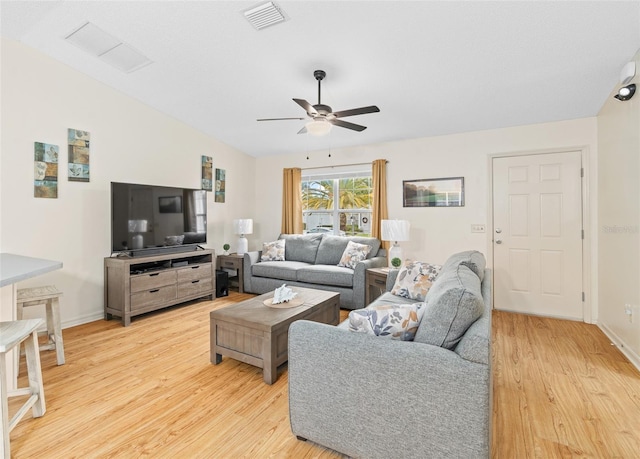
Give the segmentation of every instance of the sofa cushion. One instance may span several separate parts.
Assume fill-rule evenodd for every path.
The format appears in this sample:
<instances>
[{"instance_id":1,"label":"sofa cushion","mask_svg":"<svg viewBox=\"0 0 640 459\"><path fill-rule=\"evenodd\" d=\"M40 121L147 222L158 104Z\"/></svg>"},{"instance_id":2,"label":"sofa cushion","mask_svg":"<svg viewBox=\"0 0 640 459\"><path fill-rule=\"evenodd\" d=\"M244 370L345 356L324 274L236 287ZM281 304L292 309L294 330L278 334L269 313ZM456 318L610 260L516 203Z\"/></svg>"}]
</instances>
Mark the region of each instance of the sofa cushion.
<instances>
[{"instance_id":1,"label":"sofa cushion","mask_svg":"<svg viewBox=\"0 0 640 459\"><path fill-rule=\"evenodd\" d=\"M344 267L352 269L355 269L356 265L366 259L367 255L371 250L371 246L364 244L360 244L353 241L349 241L346 247L338 264L336 264L340 267Z\"/></svg>"},{"instance_id":2,"label":"sofa cushion","mask_svg":"<svg viewBox=\"0 0 640 459\"><path fill-rule=\"evenodd\" d=\"M267 243L263 243L263 247L262 252L261 261L285 261L285 244L286 240L280 238L279 240Z\"/></svg>"},{"instance_id":3,"label":"sofa cushion","mask_svg":"<svg viewBox=\"0 0 640 459\"><path fill-rule=\"evenodd\" d=\"M297 280L297 270L310 265L306 263L293 261L268 261L254 264L251 268L251 272L252 276L264 277L269 278L293 281Z\"/></svg>"},{"instance_id":4,"label":"sofa cushion","mask_svg":"<svg viewBox=\"0 0 640 459\"><path fill-rule=\"evenodd\" d=\"M484 270L486 267L486 261L484 255L478 251L472 250L457 253L450 256L443 265L442 270L447 271L456 267L461 264L466 266L478 276L481 282L484 277Z\"/></svg>"},{"instance_id":5,"label":"sofa cushion","mask_svg":"<svg viewBox=\"0 0 640 459\"><path fill-rule=\"evenodd\" d=\"M369 245L371 249L365 258L370 259L377 255L380 247L380 240L376 238L362 237L351 237L328 235L325 234L319 246L317 257L315 262L316 264L333 265L338 265L349 241L352 241L361 244Z\"/></svg>"},{"instance_id":6,"label":"sofa cushion","mask_svg":"<svg viewBox=\"0 0 640 459\"><path fill-rule=\"evenodd\" d=\"M297 274L297 280L301 282L334 286L353 287L353 277L354 271L348 268L324 265L312 265L298 269Z\"/></svg>"},{"instance_id":7,"label":"sofa cushion","mask_svg":"<svg viewBox=\"0 0 640 459\"><path fill-rule=\"evenodd\" d=\"M461 264L457 268L446 271L442 270L427 295L425 312L415 337L415 341L434 345L453 350L467 330L482 314L484 305L481 293L480 281L477 275L466 266Z\"/></svg>"},{"instance_id":8,"label":"sofa cushion","mask_svg":"<svg viewBox=\"0 0 640 459\"><path fill-rule=\"evenodd\" d=\"M307 234L303 235L293 234L281 234L278 238L286 240L285 249L285 260L290 261L296 261L310 263L315 263L317 251L323 236L322 234Z\"/></svg>"},{"instance_id":9,"label":"sofa cushion","mask_svg":"<svg viewBox=\"0 0 640 459\"><path fill-rule=\"evenodd\" d=\"M392 294L418 301L424 301L426 296L442 267L443 266L428 263L406 260L396 278L396 281L391 291Z\"/></svg>"},{"instance_id":10,"label":"sofa cushion","mask_svg":"<svg viewBox=\"0 0 640 459\"><path fill-rule=\"evenodd\" d=\"M408 341L412 341L414 337L424 311L424 303L416 303L411 305L384 305L370 306L364 309L353 310L349 314L349 330L353 332L364 333L397 340Z\"/></svg>"}]
</instances>

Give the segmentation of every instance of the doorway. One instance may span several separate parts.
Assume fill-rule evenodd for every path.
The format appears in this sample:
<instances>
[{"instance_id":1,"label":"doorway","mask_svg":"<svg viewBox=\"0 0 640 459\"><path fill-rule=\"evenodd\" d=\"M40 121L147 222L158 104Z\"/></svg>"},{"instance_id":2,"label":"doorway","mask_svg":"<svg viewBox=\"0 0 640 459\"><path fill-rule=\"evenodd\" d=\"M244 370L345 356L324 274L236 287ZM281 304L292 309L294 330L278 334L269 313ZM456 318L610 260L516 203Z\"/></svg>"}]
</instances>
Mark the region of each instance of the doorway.
<instances>
[{"instance_id":1,"label":"doorway","mask_svg":"<svg viewBox=\"0 0 640 459\"><path fill-rule=\"evenodd\" d=\"M498 157L491 158L492 176L492 197L493 201L492 244L494 276L494 307L501 310L584 321L583 267L582 158L581 150L538 154Z\"/></svg>"}]
</instances>

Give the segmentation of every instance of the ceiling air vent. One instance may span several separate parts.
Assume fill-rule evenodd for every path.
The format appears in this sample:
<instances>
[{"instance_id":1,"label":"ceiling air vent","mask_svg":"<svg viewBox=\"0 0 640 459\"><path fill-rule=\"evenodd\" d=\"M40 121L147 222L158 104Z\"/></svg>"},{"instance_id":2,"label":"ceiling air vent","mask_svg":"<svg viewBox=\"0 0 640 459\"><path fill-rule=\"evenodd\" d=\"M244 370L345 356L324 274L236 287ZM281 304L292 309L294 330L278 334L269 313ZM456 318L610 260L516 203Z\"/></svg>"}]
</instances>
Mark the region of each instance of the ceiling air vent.
<instances>
[{"instance_id":1,"label":"ceiling air vent","mask_svg":"<svg viewBox=\"0 0 640 459\"><path fill-rule=\"evenodd\" d=\"M126 73L133 72L153 62L142 54L121 40L104 31L90 22L87 22L76 30L65 37L67 41L96 57Z\"/></svg>"},{"instance_id":2,"label":"ceiling air vent","mask_svg":"<svg viewBox=\"0 0 640 459\"><path fill-rule=\"evenodd\" d=\"M272 2L268 2L243 12L245 17L256 30L259 30L285 21L285 17L279 7Z\"/></svg>"}]
</instances>

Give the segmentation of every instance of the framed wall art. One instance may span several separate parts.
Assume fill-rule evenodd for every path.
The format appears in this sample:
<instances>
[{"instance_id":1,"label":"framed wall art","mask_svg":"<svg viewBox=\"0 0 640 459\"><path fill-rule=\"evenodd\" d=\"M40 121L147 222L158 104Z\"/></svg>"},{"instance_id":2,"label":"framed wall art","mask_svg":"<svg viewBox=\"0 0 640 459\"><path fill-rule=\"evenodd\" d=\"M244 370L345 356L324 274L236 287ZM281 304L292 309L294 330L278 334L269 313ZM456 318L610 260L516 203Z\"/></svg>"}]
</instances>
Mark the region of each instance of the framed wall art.
<instances>
[{"instance_id":1,"label":"framed wall art","mask_svg":"<svg viewBox=\"0 0 640 459\"><path fill-rule=\"evenodd\" d=\"M464 206L464 177L449 177L447 178L441 178L414 180L407 180L403 181L403 207L460 207Z\"/></svg>"},{"instance_id":2,"label":"framed wall art","mask_svg":"<svg viewBox=\"0 0 640 459\"><path fill-rule=\"evenodd\" d=\"M226 174L224 169L219 169L215 168L215 203L224 203L225 201L226 178Z\"/></svg>"},{"instance_id":3,"label":"framed wall art","mask_svg":"<svg viewBox=\"0 0 640 459\"><path fill-rule=\"evenodd\" d=\"M58 198L58 177L59 147L56 145L48 144L40 142L34 142L34 197L39 198Z\"/></svg>"},{"instance_id":4,"label":"framed wall art","mask_svg":"<svg viewBox=\"0 0 640 459\"><path fill-rule=\"evenodd\" d=\"M201 189L208 191L212 191L213 176L212 173L212 157L206 156L203 155L201 161L201 174L202 178L201 181Z\"/></svg>"},{"instance_id":5,"label":"framed wall art","mask_svg":"<svg viewBox=\"0 0 640 459\"><path fill-rule=\"evenodd\" d=\"M68 180L78 182L90 182L90 132L74 129L68 129Z\"/></svg>"}]
</instances>

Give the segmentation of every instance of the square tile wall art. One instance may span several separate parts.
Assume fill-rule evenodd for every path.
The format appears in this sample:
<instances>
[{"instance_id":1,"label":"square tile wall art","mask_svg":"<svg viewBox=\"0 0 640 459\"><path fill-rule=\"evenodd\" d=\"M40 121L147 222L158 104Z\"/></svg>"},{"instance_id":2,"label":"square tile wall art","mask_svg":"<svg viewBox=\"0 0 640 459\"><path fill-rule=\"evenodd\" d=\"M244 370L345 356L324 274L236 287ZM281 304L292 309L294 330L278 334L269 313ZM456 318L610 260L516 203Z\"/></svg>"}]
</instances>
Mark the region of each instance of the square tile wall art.
<instances>
[{"instance_id":1,"label":"square tile wall art","mask_svg":"<svg viewBox=\"0 0 640 459\"><path fill-rule=\"evenodd\" d=\"M34 142L34 197L39 198L58 198L58 172L59 146L38 142Z\"/></svg>"},{"instance_id":2,"label":"square tile wall art","mask_svg":"<svg viewBox=\"0 0 640 459\"><path fill-rule=\"evenodd\" d=\"M225 170L215 168L215 203L225 203L225 189L226 187Z\"/></svg>"},{"instance_id":3,"label":"square tile wall art","mask_svg":"<svg viewBox=\"0 0 640 459\"><path fill-rule=\"evenodd\" d=\"M68 129L68 180L78 182L90 182L90 132L74 129Z\"/></svg>"},{"instance_id":4,"label":"square tile wall art","mask_svg":"<svg viewBox=\"0 0 640 459\"><path fill-rule=\"evenodd\" d=\"M201 189L208 191L212 191L213 178L212 173L212 157L205 156L203 155L201 160L202 176Z\"/></svg>"}]
</instances>

